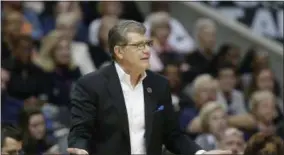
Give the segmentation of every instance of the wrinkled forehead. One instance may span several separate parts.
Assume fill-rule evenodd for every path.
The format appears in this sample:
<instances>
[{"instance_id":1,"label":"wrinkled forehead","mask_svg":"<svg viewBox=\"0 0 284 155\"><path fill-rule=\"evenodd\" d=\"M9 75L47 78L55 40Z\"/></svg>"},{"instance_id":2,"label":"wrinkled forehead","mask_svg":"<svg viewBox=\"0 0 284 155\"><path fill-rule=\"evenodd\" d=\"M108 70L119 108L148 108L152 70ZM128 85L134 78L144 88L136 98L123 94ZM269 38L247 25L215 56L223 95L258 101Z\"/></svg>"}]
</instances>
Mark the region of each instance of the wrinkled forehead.
<instances>
[{"instance_id":1,"label":"wrinkled forehead","mask_svg":"<svg viewBox=\"0 0 284 155\"><path fill-rule=\"evenodd\" d=\"M137 32L126 32L126 33L125 37L128 43L135 43L144 42L150 39L149 38L149 37L146 36L145 33Z\"/></svg>"}]
</instances>

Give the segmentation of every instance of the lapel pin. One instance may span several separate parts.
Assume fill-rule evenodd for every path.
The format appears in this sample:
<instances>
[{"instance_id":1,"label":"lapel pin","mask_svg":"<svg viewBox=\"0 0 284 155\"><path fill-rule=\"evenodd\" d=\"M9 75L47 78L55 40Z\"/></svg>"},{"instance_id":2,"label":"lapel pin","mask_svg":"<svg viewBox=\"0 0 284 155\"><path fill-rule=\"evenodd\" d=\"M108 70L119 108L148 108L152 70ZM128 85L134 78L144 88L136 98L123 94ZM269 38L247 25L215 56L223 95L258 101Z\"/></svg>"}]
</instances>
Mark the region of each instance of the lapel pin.
<instances>
[{"instance_id":1,"label":"lapel pin","mask_svg":"<svg viewBox=\"0 0 284 155\"><path fill-rule=\"evenodd\" d=\"M152 89L149 87L148 86L147 91L148 93L152 93Z\"/></svg>"}]
</instances>

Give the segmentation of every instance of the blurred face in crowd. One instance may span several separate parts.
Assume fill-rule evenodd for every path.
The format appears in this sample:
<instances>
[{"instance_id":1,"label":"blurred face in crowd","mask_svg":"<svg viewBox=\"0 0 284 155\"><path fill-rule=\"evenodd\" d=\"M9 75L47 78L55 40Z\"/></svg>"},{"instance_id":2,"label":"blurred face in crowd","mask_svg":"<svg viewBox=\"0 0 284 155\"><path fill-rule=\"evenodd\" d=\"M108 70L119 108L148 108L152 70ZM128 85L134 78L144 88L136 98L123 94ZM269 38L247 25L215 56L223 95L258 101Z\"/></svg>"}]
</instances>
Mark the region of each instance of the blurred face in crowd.
<instances>
[{"instance_id":1,"label":"blurred face in crowd","mask_svg":"<svg viewBox=\"0 0 284 155\"><path fill-rule=\"evenodd\" d=\"M118 18L116 17L108 16L106 16L102 18L101 23L99 34L100 44L103 46L107 46L108 44L108 33L111 28L118 22Z\"/></svg>"},{"instance_id":2,"label":"blurred face in crowd","mask_svg":"<svg viewBox=\"0 0 284 155\"><path fill-rule=\"evenodd\" d=\"M267 54L265 53L258 53L260 54L256 54L253 62L253 66L256 70L260 70L260 69L269 67L269 58Z\"/></svg>"},{"instance_id":3,"label":"blurred face in crowd","mask_svg":"<svg viewBox=\"0 0 284 155\"><path fill-rule=\"evenodd\" d=\"M42 114L35 114L31 116L29 120L29 131L31 136L37 140L40 140L44 138L46 130L45 129L46 127L44 117Z\"/></svg>"},{"instance_id":4,"label":"blurred face in crowd","mask_svg":"<svg viewBox=\"0 0 284 155\"><path fill-rule=\"evenodd\" d=\"M219 149L227 150L231 150L234 154L239 154L243 153L245 146L245 141L243 137L243 135L240 130L230 128L228 130L227 128L225 132L221 137L221 139L219 145Z\"/></svg>"},{"instance_id":5,"label":"blurred face in crowd","mask_svg":"<svg viewBox=\"0 0 284 155\"><path fill-rule=\"evenodd\" d=\"M177 85L178 87L180 83L180 79L179 75L180 73L179 69L177 65L167 65L165 69L165 75L168 79L170 84L170 86L172 89L177 87Z\"/></svg>"},{"instance_id":6,"label":"blurred face in crowd","mask_svg":"<svg viewBox=\"0 0 284 155\"><path fill-rule=\"evenodd\" d=\"M225 61L226 59L227 61L232 63L234 66L238 66L240 61L240 49L236 47L232 47L234 48L229 49L229 51L225 57Z\"/></svg>"},{"instance_id":7,"label":"blurred face in crowd","mask_svg":"<svg viewBox=\"0 0 284 155\"><path fill-rule=\"evenodd\" d=\"M14 51L15 53L15 57L23 63L25 64L30 62L31 58L31 56L34 46L33 48L33 43L31 39L31 38L26 37L28 38L22 37L24 38L19 39L19 41L16 46Z\"/></svg>"},{"instance_id":8,"label":"blurred face in crowd","mask_svg":"<svg viewBox=\"0 0 284 155\"><path fill-rule=\"evenodd\" d=\"M71 22L69 23L61 23L57 25L56 29L62 32L63 32L63 36L64 38L69 40L73 40L73 39L75 36L76 31L76 27L75 23Z\"/></svg>"},{"instance_id":9,"label":"blurred face in crowd","mask_svg":"<svg viewBox=\"0 0 284 155\"><path fill-rule=\"evenodd\" d=\"M224 135L224 132L227 126L226 115L225 111L224 110L219 108L220 109L217 109L213 112L210 114L208 122L209 124L209 131L214 135L219 138L223 133Z\"/></svg>"},{"instance_id":10,"label":"blurred face in crowd","mask_svg":"<svg viewBox=\"0 0 284 155\"><path fill-rule=\"evenodd\" d=\"M121 3L122 2L116 1L104 1L100 2L101 4L102 15L107 15L119 17L122 13L123 11L123 7Z\"/></svg>"},{"instance_id":11,"label":"blurred face in crowd","mask_svg":"<svg viewBox=\"0 0 284 155\"><path fill-rule=\"evenodd\" d=\"M67 13L74 12L72 13L76 12L80 13L80 6L78 2L72 1L60 1L58 2L57 2L55 11L57 15L63 13Z\"/></svg>"},{"instance_id":12,"label":"blurred face in crowd","mask_svg":"<svg viewBox=\"0 0 284 155\"><path fill-rule=\"evenodd\" d=\"M19 151L22 150L22 142L10 137L6 137L4 140L3 145L2 143L3 147L1 149L1 154L4 155L14 155L18 154Z\"/></svg>"},{"instance_id":13,"label":"blurred face in crowd","mask_svg":"<svg viewBox=\"0 0 284 155\"><path fill-rule=\"evenodd\" d=\"M54 59L56 63L56 64L61 65L68 65L71 60L70 47L70 42L66 40L61 40L57 45L53 54L54 54Z\"/></svg>"},{"instance_id":14,"label":"blurred face in crowd","mask_svg":"<svg viewBox=\"0 0 284 155\"><path fill-rule=\"evenodd\" d=\"M215 47L216 41L216 28L214 26L210 25L204 25L200 30L198 34L199 42L203 49L204 48L206 50L212 51Z\"/></svg>"},{"instance_id":15,"label":"blurred face in crowd","mask_svg":"<svg viewBox=\"0 0 284 155\"><path fill-rule=\"evenodd\" d=\"M169 23L167 24L162 25L164 26L158 27L154 30L154 36L159 42L159 43L163 45L167 43L168 37L170 34L170 27Z\"/></svg>"},{"instance_id":16,"label":"blurred face in crowd","mask_svg":"<svg viewBox=\"0 0 284 155\"><path fill-rule=\"evenodd\" d=\"M3 68L1 68L1 91L3 94L3 91L7 89L7 85L10 78L10 74L9 71Z\"/></svg>"},{"instance_id":17,"label":"blurred face in crowd","mask_svg":"<svg viewBox=\"0 0 284 155\"><path fill-rule=\"evenodd\" d=\"M4 24L3 28L6 33L12 36L16 36L20 35L22 26L23 24L23 17L21 13L14 11L12 12L8 12L10 13L5 14L4 20Z\"/></svg>"},{"instance_id":18,"label":"blurred face in crowd","mask_svg":"<svg viewBox=\"0 0 284 155\"><path fill-rule=\"evenodd\" d=\"M143 34L138 33L134 32L128 32L126 36L128 43L124 46L116 46L115 48L119 49L116 51L115 49L115 53L119 61L123 64L127 66L130 66L138 72L143 71L149 68L150 66L149 62L150 54L150 50L149 46L153 45L152 44L152 41L150 40Z\"/></svg>"},{"instance_id":19,"label":"blurred face in crowd","mask_svg":"<svg viewBox=\"0 0 284 155\"><path fill-rule=\"evenodd\" d=\"M268 90L272 92L273 92L274 86L274 77L272 71L268 69L264 69L260 71L256 78L256 85L259 90Z\"/></svg>"},{"instance_id":20,"label":"blurred face in crowd","mask_svg":"<svg viewBox=\"0 0 284 155\"><path fill-rule=\"evenodd\" d=\"M217 87L218 83L214 80L206 82L205 81L204 85L203 85L199 87L194 98L195 98L195 102L199 108L200 107L201 107L206 103L210 101L214 101L216 100L217 92Z\"/></svg>"},{"instance_id":21,"label":"blurred face in crowd","mask_svg":"<svg viewBox=\"0 0 284 155\"><path fill-rule=\"evenodd\" d=\"M218 74L219 81L220 87L223 92L230 92L235 88L236 82L236 77L234 72L232 68L223 68L225 69L221 69Z\"/></svg>"},{"instance_id":22,"label":"blurred face in crowd","mask_svg":"<svg viewBox=\"0 0 284 155\"><path fill-rule=\"evenodd\" d=\"M269 95L270 96L266 95L268 96L263 97L258 103L256 106L255 111L256 117L260 120L264 122L269 122L271 123L275 117L276 115L276 110L275 99L274 97Z\"/></svg>"}]
</instances>

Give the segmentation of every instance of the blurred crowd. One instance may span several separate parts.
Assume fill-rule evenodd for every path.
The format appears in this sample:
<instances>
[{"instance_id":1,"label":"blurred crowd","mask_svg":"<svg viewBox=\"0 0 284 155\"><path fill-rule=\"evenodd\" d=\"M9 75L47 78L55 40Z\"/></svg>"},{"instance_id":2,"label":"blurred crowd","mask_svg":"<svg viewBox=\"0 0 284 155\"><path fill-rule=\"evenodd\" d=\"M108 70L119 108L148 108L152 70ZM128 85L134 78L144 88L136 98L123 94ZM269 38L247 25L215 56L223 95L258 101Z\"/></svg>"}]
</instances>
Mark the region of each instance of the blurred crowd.
<instances>
[{"instance_id":1,"label":"blurred crowd","mask_svg":"<svg viewBox=\"0 0 284 155\"><path fill-rule=\"evenodd\" d=\"M254 134L259 132L284 138L284 111L281 87L275 77L270 65L268 53L257 47L252 47L246 51L241 51L241 48L232 42L225 42L220 47L216 47L216 34L218 30L216 24L213 20L205 18L198 19L195 24L194 34L189 34L187 29L175 18L171 16L169 2L149 2L151 13L144 17L134 2L129 1L125 2L96 1L88 2L63 1L53 2L49 1L33 2L3 1L1 11L2 15L1 48L1 117L2 131L6 131L7 137L15 137L16 142L22 140L22 151L30 155L36 155L44 153L66 153L69 122L69 94L73 84L78 78L103 66L111 63L112 59L108 51L108 32L120 19L130 19L145 23L147 30L146 35L154 41L151 48L150 69L167 77L170 83L172 94L172 104L179 118L180 128L206 150L217 149L230 149L237 153L243 153L248 139ZM20 148L7 139L1 139L1 151L12 152ZM11 124L17 125L21 130L22 136L10 129Z\"/></svg>"}]
</instances>

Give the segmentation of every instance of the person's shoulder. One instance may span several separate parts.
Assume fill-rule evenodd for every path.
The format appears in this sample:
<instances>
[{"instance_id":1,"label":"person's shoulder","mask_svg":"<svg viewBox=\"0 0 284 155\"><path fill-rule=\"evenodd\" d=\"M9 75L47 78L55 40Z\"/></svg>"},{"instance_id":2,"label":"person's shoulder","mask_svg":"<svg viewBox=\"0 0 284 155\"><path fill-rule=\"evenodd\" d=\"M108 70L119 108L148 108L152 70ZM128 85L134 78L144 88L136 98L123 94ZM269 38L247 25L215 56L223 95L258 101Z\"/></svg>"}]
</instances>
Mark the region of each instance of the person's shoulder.
<instances>
[{"instance_id":1,"label":"person's shoulder","mask_svg":"<svg viewBox=\"0 0 284 155\"><path fill-rule=\"evenodd\" d=\"M97 70L86 74L82 76L78 79L78 83L94 82L99 81L97 80L102 80L103 77L102 74L101 70Z\"/></svg>"},{"instance_id":2,"label":"person's shoulder","mask_svg":"<svg viewBox=\"0 0 284 155\"><path fill-rule=\"evenodd\" d=\"M80 77L77 81L77 83L81 84L82 85L96 85L96 87L100 87L101 85L105 83L107 78L106 77L107 73L110 72L112 66L111 65L111 64L104 66L95 71L88 73Z\"/></svg>"},{"instance_id":3,"label":"person's shoulder","mask_svg":"<svg viewBox=\"0 0 284 155\"><path fill-rule=\"evenodd\" d=\"M168 84L168 79L164 76L158 73L154 72L150 70L147 70L146 73L147 73L147 77L152 81L153 81L158 84Z\"/></svg>"}]
</instances>

